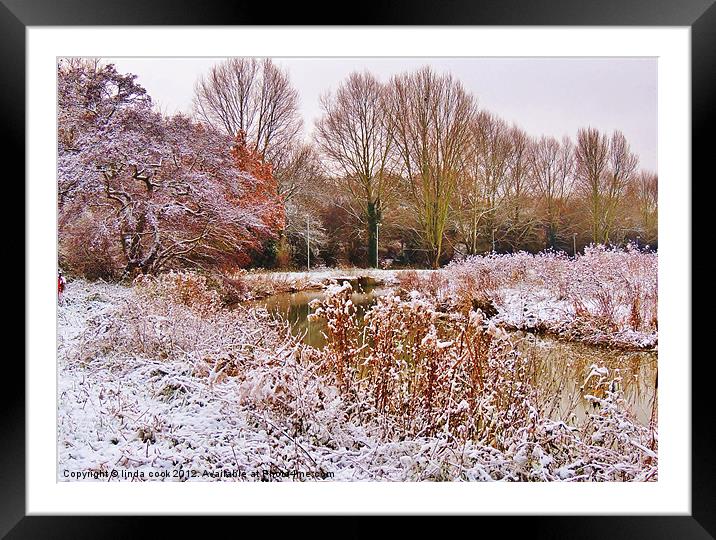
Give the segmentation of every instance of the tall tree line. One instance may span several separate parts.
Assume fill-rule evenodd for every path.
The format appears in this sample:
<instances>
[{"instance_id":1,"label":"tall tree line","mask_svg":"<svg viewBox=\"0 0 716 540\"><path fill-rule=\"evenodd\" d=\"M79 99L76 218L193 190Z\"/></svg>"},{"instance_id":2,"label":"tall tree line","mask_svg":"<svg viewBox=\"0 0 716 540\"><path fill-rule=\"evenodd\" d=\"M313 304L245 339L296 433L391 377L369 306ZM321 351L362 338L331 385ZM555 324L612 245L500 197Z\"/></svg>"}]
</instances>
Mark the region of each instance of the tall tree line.
<instances>
[{"instance_id":1,"label":"tall tree line","mask_svg":"<svg viewBox=\"0 0 716 540\"><path fill-rule=\"evenodd\" d=\"M579 130L574 141L568 137L530 137L525 131L478 107L477 101L456 78L427 67L395 76L383 84L369 73L351 74L335 93L322 99L323 116L318 120L315 139L319 153L328 165L326 172L339 188L344 185L348 202L363 208L355 217L365 231L364 239L368 242L366 265L377 262L374 231L382 224L403 246L412 243L410 260L437 267L455 254L468 255L493 250L501 251L559 249L571 251L588 243L617 244L634 240L654 246L657 242L657 174L638 170L638 157L632 152L625 136L619 130L607 135L590 126Z\"/></svg>"},{"instance_id":2,"label":"tall tree line","mask_svg":"<svg viewBox=\"0 0 716 540\"><path fill-rule=\"evenodd\" d=\"M494 251L559 249L571 252L589 243L618 244L629 241L658 245L658 178L655 172L642 170L623 132L604 133L587 125L572 138L534 137L480 106L477 99L455 76L426 67L381 81L369 71L354 72L320 99L321 114L308 134L300 114L300 97L287 72L270 59L231 58L217 64L196 81L192 115L166 117L154 110L150 97L133 77L95 60L62 60L58 68L60 253L76 265L94 266L99 275L197 265L304 267L309 249L315 262L373 266L385 261L436 268L454 257Z\"/></svg>"}]
</instances>

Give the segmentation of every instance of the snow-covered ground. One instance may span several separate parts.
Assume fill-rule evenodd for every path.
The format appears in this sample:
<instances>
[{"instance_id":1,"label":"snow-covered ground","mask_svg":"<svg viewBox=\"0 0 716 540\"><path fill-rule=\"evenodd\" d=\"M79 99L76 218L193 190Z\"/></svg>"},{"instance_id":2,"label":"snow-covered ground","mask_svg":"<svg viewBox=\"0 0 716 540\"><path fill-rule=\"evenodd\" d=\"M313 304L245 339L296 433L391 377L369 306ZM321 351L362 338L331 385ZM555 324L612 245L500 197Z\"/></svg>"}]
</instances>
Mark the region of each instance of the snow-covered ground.
<instances>
[{"instance_id":1,"label":"snow-covered ground","mask_svg":"<svg viewBox=\"0 0 716 540\"><path fill-rule=\"evenodd\" d=\"M548 289L536 287L527 283L523 283L517 286L499 290L501 300L495 303L498 313L494 320L498 323L510 328L528 331L538 330L589 344L597 345L602 344L627 349L656 349L658 341L658 333L655 329L651 331L637 330L624 326L616 328L605 327L596 322L590 325L578 320L575 314L573 303L565 299L561 299Z\"/></svg>"},{"instance_id":2,"label":"snow-covered ground","mask_svg":"<svg viewBox=\"0 0 716 540\"><path fill-rule=\"evenodd\" d=\"M519 431L498 450L486 441L457 441L451 433L407 437L386 428L385 417L368 415L353 395L344 393L322 369L324 353L299 344L282 324L270 320L260 309L206 308L213 301L206 291L192 289L197 283L188 278L175 289L71 281L58 312L58 480L163 480L168 481L355 480L556 480L615 479L652 480L656 478L656 455L644 446L648 432L628 422L611 399L593 398L601 403L593 430L598 437L616 437L613 448L601 447L599 441L581 441L565 423L541 419L529 431ZM166 298L167 290L174 290L175 298ZM465 402L455 410L464 411Z\"/></svg>"},{"instance_id":3,"label":"snow-covered ground","mask_svg":"<svg viewBox=\"0 0 716 540\"><path fill-rule=\"evenodd\" d=\"M58 381L58 480L197 480L412 480L449 478L454 451L446 438L417 439L410 441L377 441L365 428L345 420L344 405L335 388L323 384L312 372L297 365L291 348L275 351L275 357L241 377L227 377L217 383L216 378L196 376L195 367L187 358L161 359L97 350L96 343L116 319L120 305L133 295L131 289L118 285L92 284L80 280L69 282L64 304L59 308ZM276 363L284 364L285 381L308 394L298 399L315 402L322 393L321 406L304 410L304 434L294 435L295 414L277 415L261 407L261 402L272 398L279 383ZM467 480L509 475L509 464L494 462L489 467L479 466L462 473ZM465 446L465 463L490 457L492 450Z\"/></svg>"},{"instance_id":4,"label":"snow-covered ground","mask_svg":"<svg viewBox=\"0 0 716 540\"><path fill-rule=\"evenodd\" d=\"M309 271L242 271L231 276L240 283L245 291L243 297L247 300L261 298L279 293L323 289L333 282L367 280L376 285L387 286L397 285L401 270L362 269L356 268L337 269L325 268L320 268Z\"/></svg>"}]
</instances>

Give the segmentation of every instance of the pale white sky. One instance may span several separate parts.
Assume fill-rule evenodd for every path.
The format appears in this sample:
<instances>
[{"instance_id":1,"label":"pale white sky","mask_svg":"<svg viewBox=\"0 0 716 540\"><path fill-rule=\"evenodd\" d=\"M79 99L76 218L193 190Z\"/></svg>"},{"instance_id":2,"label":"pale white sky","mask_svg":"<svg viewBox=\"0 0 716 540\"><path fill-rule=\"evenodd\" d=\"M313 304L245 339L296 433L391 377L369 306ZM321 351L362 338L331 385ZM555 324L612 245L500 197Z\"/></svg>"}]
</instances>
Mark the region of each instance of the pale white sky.
<instances>
[{"instance_id":1,"label":"pale white sky","mask_svg":"<svg viewBox=\"0 0 716 540\"><path fill-rule=\"evenodd\" d=\"M274 58L275 62L288 69L292 83L299 92L306 133L310 133L315 119L320 116L319 96L330 89L334 90L351 71L368 69L385 82L391 75L430 64L437 72L451 72L477 97L478 105L525 129L530 135L575 136L580 127L592 126L608 132L618 129L624 132L643 168L657 171L657 58L513 58L488 58ZM104 58L109 62L115 63L119 71L134 73L158 106L167 113L190 112L194 82L221 58Z\"/></svg>"}]
</instances>

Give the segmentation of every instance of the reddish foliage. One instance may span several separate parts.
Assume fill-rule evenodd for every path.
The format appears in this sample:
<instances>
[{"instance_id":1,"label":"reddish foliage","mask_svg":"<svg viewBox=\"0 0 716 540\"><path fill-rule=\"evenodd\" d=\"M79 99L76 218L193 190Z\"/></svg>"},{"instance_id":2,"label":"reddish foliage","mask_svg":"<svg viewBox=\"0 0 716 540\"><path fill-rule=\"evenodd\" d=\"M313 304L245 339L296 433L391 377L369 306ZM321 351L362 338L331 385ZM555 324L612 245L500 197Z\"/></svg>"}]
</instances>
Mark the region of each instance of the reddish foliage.
<instances>
[{"instance_id":1,"label":"reddish foliage","mask_svg":"<svg viewBox=\"0 0 716 540\"><path fill-rule=\"evenodd\" d=\"M236 145L233 138L181 115L166 117L153 110L145 90L135 82L135 76L118 74L113 65L60 63L58 70L58 165L60 257L69 270L80 274L112 277L198 266L205 268L235 268L249 263L253 252L261 249L265 240L275 238L284 225L284 210L270 166L248 149L242 136ZM92 254L91 272L83 263L89 250Z\"/></svg>"},{"instance_id":2,"label":"reddish foliage","mask_svg":"<svg viewBox=\"0 0 716 540\"><path fill-rule=\"evenodd\" d=\"M231 150L231 154L238 169L249 174L253 185L247 188L243 198L244 203L261 210L259 217L266 227L273 231L283 230L285 226L285 209L282 199L278 194L278 183L274 177L271 164L265 161L257 151L248 146L245 133L241 130L236 137L236 143Z\"/></svg>"}]
</instances>

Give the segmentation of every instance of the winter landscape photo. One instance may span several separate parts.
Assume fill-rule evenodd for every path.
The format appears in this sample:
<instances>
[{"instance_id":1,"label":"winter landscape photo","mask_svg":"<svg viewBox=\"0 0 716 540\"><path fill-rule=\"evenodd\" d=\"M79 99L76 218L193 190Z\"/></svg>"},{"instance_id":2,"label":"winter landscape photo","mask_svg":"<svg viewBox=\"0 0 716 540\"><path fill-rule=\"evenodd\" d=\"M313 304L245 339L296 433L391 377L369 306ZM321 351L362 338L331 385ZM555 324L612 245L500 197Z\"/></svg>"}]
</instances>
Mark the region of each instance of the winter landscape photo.
<instances>
[{"instance_id":1,"label":"winter landscape photo","mask_svg":"<svg viewBox=\"0 0 716 540\"><path fill-rule=\"evenodd\" d=\"M658 480L658 283L657 59L644 57L422 58L82 58L57 60L57 481L276 481L291 482L382 481L653 482Z\"/></svg>"}]
</instances>

